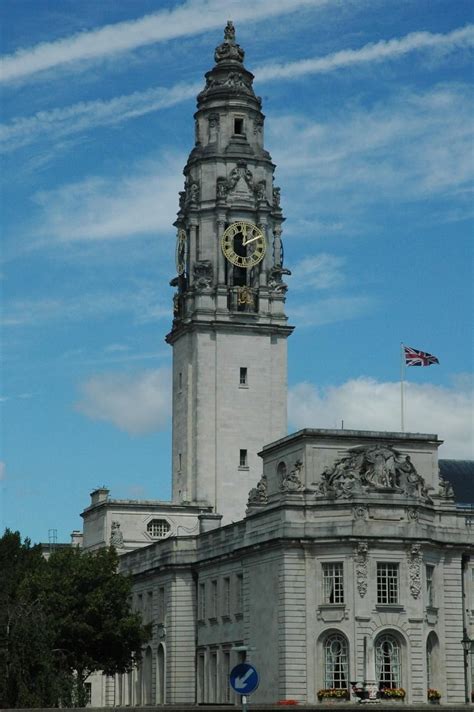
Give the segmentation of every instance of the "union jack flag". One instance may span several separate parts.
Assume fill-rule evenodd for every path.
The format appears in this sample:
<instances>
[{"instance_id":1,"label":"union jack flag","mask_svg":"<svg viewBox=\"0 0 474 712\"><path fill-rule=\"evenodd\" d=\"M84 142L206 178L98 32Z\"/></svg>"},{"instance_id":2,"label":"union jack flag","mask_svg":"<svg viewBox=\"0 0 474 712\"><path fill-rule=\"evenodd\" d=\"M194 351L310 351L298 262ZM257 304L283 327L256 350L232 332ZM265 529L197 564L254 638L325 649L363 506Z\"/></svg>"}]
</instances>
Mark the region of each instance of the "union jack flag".
<instances>
[{"instance_id":1,"label":"union jack flag","mask_svg":"<svg viewBox=\"0 0 474 712\"><path fill-rule=\"evenodd\" d=\"M417 350L408 346L404 346L405 362L407 366L428 366L434 364L439 364L438 358L428 353Z\"/></svg>"}]
</instances>

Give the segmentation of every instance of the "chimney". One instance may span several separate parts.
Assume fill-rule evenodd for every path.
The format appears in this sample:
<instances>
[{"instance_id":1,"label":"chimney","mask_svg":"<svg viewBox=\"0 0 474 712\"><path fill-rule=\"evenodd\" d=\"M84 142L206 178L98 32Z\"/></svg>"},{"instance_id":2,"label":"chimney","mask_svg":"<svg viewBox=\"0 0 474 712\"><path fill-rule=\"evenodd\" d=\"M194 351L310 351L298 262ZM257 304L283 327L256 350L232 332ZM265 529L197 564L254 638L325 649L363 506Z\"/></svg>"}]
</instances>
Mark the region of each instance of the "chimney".
<instances>
[{"instance_id":1,"label":"chimney","mask_svg":"<svg viewBox=\"0 0 474 712\"><path fill-rule=\"evenodd\" d=\"M91 506L96 505L102 502L107 501L109 493L109 489L103 486L96 489L90 493L91 501Z\"/></svg>"}]
</instances>

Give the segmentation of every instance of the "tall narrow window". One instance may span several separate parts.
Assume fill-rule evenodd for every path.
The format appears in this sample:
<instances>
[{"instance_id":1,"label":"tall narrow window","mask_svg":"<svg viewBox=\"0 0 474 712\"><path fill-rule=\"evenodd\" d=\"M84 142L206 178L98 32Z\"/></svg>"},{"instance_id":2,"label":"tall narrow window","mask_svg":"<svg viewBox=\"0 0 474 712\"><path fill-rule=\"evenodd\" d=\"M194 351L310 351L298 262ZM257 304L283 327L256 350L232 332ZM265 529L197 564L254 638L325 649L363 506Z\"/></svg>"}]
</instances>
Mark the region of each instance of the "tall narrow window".
<instances>
[{"instance_id":1,"label":"tall narrow window","mask_svg":"<svg viewBox=\"0 0 474 712\"><path fill-rule=\"evenodd\" d=\"M324 604L331 604L344 603L344 591L343 568L343 562L337 562L335 563L323 563L323 586L324 590L323 597Z\"/></svg>"},{"instance_id":2,"label":"tall narrow window","mask_svg":"<svg viewBox=\"0 0 474 712\"><path fill-rule=\"evenodd\" d=\"M243 574L237 574L236 579L236 604L235 609L236 613L243 613Z\"/></svg>"},{"instance_id":3,"label":"tall narrow window","mask_svg":"<svg viewBox=\"0 0 474 712\"><path fill-rule=\"evenodd\" d=\"M196 259L199 260L200 256L200 240L199 225L197 225L195 229L196 250Z\"/></svg>"},{"instance_id":4,"label":"tall narrow window","mask_svg":"<svg viewBox=\"0 0 474 712\"><path fill-rule=\"evenodd\" d=\"M211 652L210 656L209 665L209 702L213 703L217 702L217 652Z\"/></svg>"},{"instance_id":5,"label":"tall narrow window","mask_svg":"<svg viewBox=\"0 0 474 712\"><path fill-rule=\"evenodd\" d=\"M221 686L223 701L225 703L230 703L230 687L229 683L230 671L230 655L229 651L223 651L222 658L222 682Z\"/></svg>"},{"instance_id":6,"label":"tall narrow window","mask_svg":"<svg viewBox=\"0 0 474 712\"><path fill-rule=\"evenodd\" d=\"M198 616L200 620L204 620L206 617L206 592L205 583L200 583L199 586L198 604L199 612Z\"/></svg>"},{"instance_id":7,"label":"tall narrow window","mask_svg":"<svg viewBox=\"0 0 474 712\"><path fill-rule=\"evenodd\" d=\"M375 648L376 658L376 670L377 682L380 689L387 688L399 688L402 686L401 675L401 653L399 641L393 636L388 634L382 636L377 639Z\"/></svg>"},{"instance_id":8,"label":"tall narrow window","mask_svg":"<svg viewBox=\"0 0 474 712\"><path fill-rule=\"evenodd\" d=\"M434 583L433 579L434 575L434 566L430 565L426 565L426 605L432 608L435 604L434 597Z\"/></svg>"},{"instance_id":9,"label":"tall narrow window","mask_svg":"<svg viewBox=\"0 0 474 712\"><path fill-rule=\"evenodd\" d=\"M399 578L398 573L398 563L377 563L377 604L398 604L398 582Z\"/></svg>"},{"instance_id":10,"label":"tall narrow window","mask_svg":"<svg viewBox=\"0 0 474 712\"><path fill-rule=\"evenodd\" d=\"M179 392L182 392L182 372L179 372L178 377L178 388Z\"/></svg>"},{"instance_id":11,"label":"tall narrow window","mask_svg":"<svg viewBox=\"0 0 474 712\"><path fill-rule=\"evenodd\" d=\"M160 586L158 593L158 620L163 623L165 619L165 588Z\"/></svg>"},{"instance_id":12,"label":"tall narrow window","mask_svg":"<svg viewBox=\"0 0 474 712\"><path fill-rule=\"evenodd\" d=\"M239 462L239 467L244 468L248 467L248 463L247 450L245 449L240 449Z\"/></svg>"},{"instance_id":13,"label":"tall narrow window","mask_svg":"<svg viewBox=\"0 0 474 712\"><path fill-rule=\"evenodd\" d=\"M230 578L226 576L223 580L223 589L222 610L222 614L226 616L230 615Z\"/></svg>"},{"instance_id":14,"label":"tall narrow window","mask_svg":"<svg viewBox=\"0 0 474 712\"><path fill-rule=\"evenodd\" d=\"M178 455L178 471L181 472L182 468L182 455L180 452Z\"/></svg>"},{"instance_id":15,"label":"tall narrow window","mask_svg":"<svg viewBox=\"0 0 474 712\"><path fill-rule=\"evenodd\" d=\"M245 367L240 367L239 384L241 386L246 386L247 384L247 368Z\"/></svg>"},{"instance_id":16,"label":"tall narrow window","mask_svg":"<svg viewBox=\"0 0 474 712\"><path fill-rule=\"evenodd\" d=\"M218 611L218 583L216 579L211 582L211 617L216 619Z\"/></svg>"},{"instance_id":17,"label":"tall narrow window","mask_svg":"<svg viewBox=\"0 0 474 712\"><path fill-rule=\"evenodd\" d=\"M348 657L347 640L341 635L335 634L329 636L326 640L324 647L324 672L325 688L346 689L348 685Z\"/></svg>"},{"instance_id":18,"label":"tall narrow window","mask_svg":"<svg viewBox=\"0 0 474 712\"><path fill-rule=\"evenodd\" d=\"M241 117L234 117L234 134L241 135L244 133L244 119Z\"/></svg>"}]
</instances>

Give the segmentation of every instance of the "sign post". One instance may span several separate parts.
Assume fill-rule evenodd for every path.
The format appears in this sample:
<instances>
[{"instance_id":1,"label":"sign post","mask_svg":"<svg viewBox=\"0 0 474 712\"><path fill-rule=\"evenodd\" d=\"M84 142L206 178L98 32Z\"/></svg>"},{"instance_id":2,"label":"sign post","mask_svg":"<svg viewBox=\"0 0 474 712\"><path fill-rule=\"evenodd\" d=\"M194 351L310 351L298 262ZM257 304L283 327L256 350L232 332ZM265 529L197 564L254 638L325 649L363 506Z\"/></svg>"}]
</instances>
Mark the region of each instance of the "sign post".
<instances>
[{"instance_id":1,"label":"sign post","mask_svg":"<svg viewBox=\"0 0 474 712\"><path fill-rule=\"evenodd\" d=\"M259 684L259 677L255 668L251 665L247 663L240 663L231 670L229 678L229 683L235 692L241 695L242 712L247 712L247 707L248 703L247 696L256 690Z\"/></svg>"}]
</instances>

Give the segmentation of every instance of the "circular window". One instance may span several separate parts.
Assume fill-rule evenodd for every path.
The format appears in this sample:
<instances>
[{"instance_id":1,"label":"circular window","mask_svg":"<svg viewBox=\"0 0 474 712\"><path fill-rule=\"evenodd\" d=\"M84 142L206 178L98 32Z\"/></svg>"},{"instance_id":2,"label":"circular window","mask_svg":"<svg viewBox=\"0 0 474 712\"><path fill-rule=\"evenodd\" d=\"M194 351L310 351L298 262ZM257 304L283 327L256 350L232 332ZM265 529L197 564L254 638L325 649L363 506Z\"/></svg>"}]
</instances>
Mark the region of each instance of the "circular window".
<instances>
[{"instance_id":1,"label":"circular window","mask_svg":"<svg viewBox=\"0 0 474 712\"><path fill-rule=\"evenodd\" d=\"M154 538L162 538L166 537L170 530L170 526L169 522L163 519L152 519L147 525L147 531L150 536Z\"/></svg>"}]
</instances>

